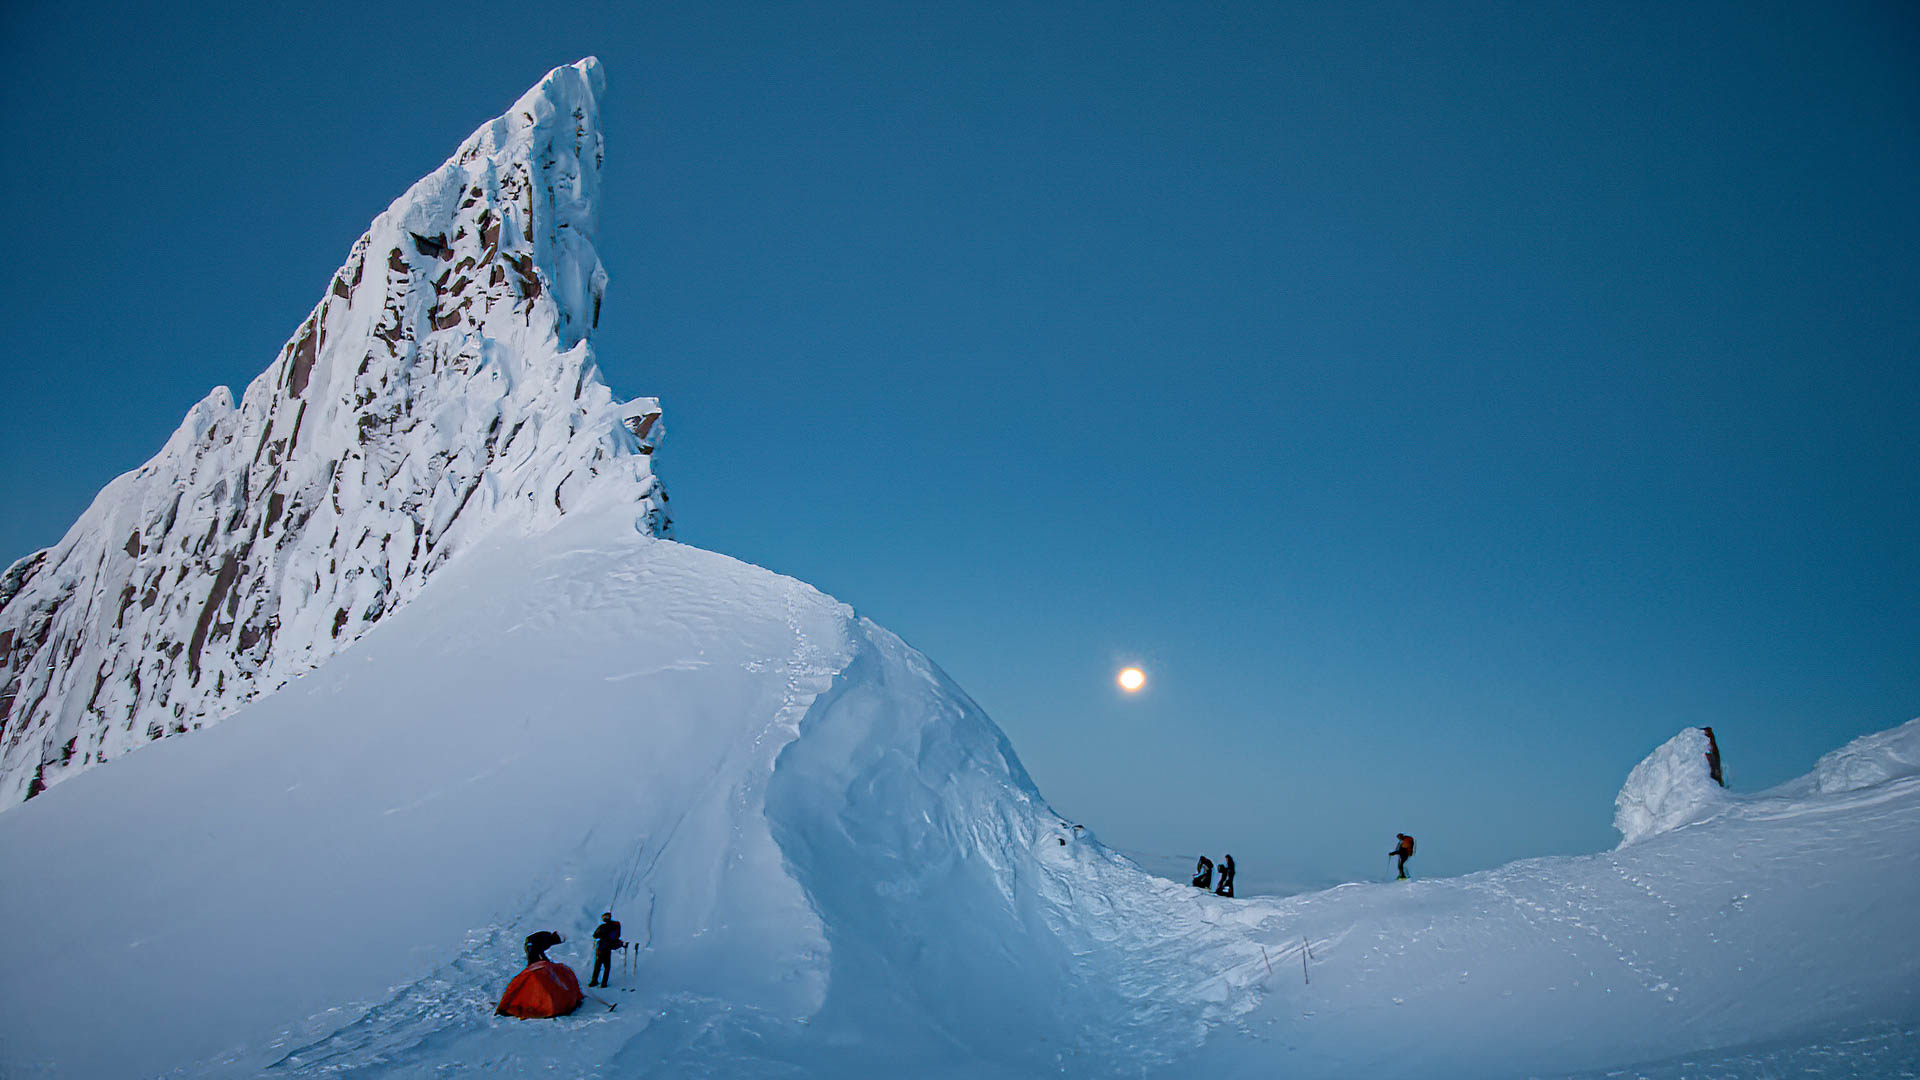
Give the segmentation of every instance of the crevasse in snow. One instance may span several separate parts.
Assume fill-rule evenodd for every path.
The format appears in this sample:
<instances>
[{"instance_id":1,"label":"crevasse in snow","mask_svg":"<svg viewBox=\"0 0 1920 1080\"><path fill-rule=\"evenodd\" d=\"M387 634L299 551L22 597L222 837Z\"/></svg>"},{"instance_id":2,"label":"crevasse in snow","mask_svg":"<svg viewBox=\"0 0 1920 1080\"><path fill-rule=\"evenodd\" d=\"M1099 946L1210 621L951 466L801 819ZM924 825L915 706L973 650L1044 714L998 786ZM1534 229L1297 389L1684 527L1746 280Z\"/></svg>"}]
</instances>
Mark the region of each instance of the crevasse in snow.
<instances>
[{"instance_id":1,"label":"crevasse in snow","mask_svg":"<svg viewBox=\"0 0 1920 1080\"><path fill-rule=\"evenodd\" d=\"M411 599L448 558L507 521L542 528L592 499L624 501L643 532L667 530L666 498L647 457L663 433L655 399L616 403L600 378L589 341L607 280L594 247L602 141L597 122L603 75L593 59L557 69L376 218L276 360L247 389L237 407L224 386L209 393L150 462L110 483L58 544L15 563L0 580L0 809L151 741L199 728L333 656Z\"/></svg>"}]
</instances>

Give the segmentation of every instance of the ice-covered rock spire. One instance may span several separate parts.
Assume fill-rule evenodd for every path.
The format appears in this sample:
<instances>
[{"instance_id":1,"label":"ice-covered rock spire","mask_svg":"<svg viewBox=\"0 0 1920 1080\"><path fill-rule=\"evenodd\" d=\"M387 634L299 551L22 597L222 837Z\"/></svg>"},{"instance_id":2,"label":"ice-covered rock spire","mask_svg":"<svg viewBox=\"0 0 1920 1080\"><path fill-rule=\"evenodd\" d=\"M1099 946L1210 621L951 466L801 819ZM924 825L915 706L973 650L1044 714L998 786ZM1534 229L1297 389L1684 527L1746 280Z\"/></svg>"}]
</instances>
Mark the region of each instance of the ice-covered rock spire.
<instances>
[{"instance_id":1,"label":"ice-covered rock spire","mask_svg":"<svg viewBox=\"0 0 1920 1080\"><path fill-rule=\"evenodd\" d=\"M223 386L198 403L153 460L110 483L58 545L16 562L0 580L0 809L16 804L64 777L164 736L199 728L333 656L418 592L434 571L481 534L503 526L539 529L589 502L628 501L642 532L667 531L666 499L648 458L663 432L654 398L617 403L600 378L590 341L607 279L594 247L602 147L597 106L605 82L597 59L555 70L377 217L276 360L247 389L237 409Z\"/></svg>"}]
</instances>

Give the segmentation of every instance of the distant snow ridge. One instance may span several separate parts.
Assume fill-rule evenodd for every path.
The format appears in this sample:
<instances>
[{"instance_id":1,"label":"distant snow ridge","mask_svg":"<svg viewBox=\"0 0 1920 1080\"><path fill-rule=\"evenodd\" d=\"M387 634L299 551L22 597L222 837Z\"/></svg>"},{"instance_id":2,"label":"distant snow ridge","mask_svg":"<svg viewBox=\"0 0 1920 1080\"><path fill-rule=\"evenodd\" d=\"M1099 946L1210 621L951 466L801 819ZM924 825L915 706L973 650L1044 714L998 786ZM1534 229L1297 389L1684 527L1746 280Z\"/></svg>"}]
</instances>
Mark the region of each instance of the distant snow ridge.
<instances>
[{"instance_id":1,"label":"distant snow ridge","mask_svg":"<svg viewBox=\"0 0 1920 1080\"><path fill-rule=\"evenodd\" d=\"M1710 743L1702 728L1687 728L1658 748L1634 768L1616 798L1615 828L1623 835L1622 846L1699 821L1727 805L1726 791L1710 777L1706 757Z\"/></svg>"},{"instance_id":2,"label":"distant snow ridge","mask_svg":"<svg viewBox=\"0 0 1920 1080\"><path fill-rule=\"evenodd\" d=\"M1920 775L1920 719L1914 719L1896 728L1859 737L1844 746L1825 755L1817 762L1812 774L1815 790L1822 794L1833 794L1866 788L1899 778Z\"/></svg>"},{"instance_id":3,"label":"distant snow ridge","mask_svg":"<svg viewBox=\"0 0 1920 1080\"><path fill-rule=\"evenodd\" d=\"M663 433L655 398L616 403L601 379L588 338L597 321L606 277L594 247L602 142L598 126L601 67L592 59L557 69L374 220L311 314L236 407L227 388L215 388L149 463L112 481L57 546L20 559L0 579L0 809L70 775L154 740L208 724L339 652L412 597L449 557L503 524L539 530L588 503L624 499L642 533L667 533L666 497L648 458Z\"/></svg>"}]
</instances>

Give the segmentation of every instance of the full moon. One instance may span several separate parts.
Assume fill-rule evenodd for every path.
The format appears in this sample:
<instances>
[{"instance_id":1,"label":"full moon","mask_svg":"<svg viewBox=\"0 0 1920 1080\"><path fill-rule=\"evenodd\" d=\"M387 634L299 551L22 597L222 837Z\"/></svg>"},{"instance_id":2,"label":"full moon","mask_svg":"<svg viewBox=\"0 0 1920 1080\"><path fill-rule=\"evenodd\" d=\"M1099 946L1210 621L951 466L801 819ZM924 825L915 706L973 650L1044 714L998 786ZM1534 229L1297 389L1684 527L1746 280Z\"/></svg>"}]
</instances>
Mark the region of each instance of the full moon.
<instances>
[{"instance_id":1,"label":"full moon","mask_svg":"<svg viewBox=\"0 0 1920 1080\"><path fill-rule=\"evenodd\" d=\"M1118 685L1126 692L1133 693L1142 689L1146 681L1143 671L1136 667L1128 667L1119 672L1117 678Z\"/></svg>"}]
</instances>

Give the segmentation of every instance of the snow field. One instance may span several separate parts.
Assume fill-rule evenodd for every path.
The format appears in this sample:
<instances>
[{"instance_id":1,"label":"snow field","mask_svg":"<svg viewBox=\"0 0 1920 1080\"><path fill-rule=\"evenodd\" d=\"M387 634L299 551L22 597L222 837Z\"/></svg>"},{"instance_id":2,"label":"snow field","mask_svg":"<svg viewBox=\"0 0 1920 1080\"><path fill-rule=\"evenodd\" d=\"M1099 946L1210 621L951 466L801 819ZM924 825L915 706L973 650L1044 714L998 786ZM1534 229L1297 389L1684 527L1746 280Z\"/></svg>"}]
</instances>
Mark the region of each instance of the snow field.
<instances>
[{"instance_id":1,"label":"snow field","mask_svg":"<svg viewBox=\"0 0 1920 1080\"><path fill-rule=\"evenodd\" d=\"M436 585L338 659L219 727L82 776L0 818L0 860L35 869L0 891L0 919L31 928L0 975L0 1073L10 1076L840 1076L877 1069L937 1077L1070 1076L1528 1076L1638 1068L1765 1069L1789 1061L1824 1068L1910 1059L1920 961L1905 923L1920 825L1920 778L1910 773L1826 795L1809 779L1605 854L1529 861L1457 879L1358 884L1283 899L1225 900L1144 873L1047 808L998 729L920 653L810 587L731 560L635 533L627 507L613 500L536 535L500 534L449 564ZM491 1004L521 963L519 938L541 927L569 936L554 956L586 971L589 928L609 906L644 950L612 1013L594 1005L555 1023L494 1018ZM1846 752L1894 770L1920 726L1908 725Z\"/></svg>"}]
</instances>

